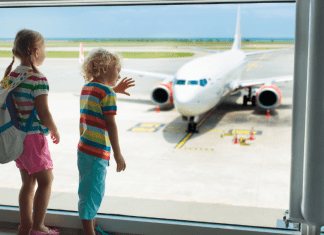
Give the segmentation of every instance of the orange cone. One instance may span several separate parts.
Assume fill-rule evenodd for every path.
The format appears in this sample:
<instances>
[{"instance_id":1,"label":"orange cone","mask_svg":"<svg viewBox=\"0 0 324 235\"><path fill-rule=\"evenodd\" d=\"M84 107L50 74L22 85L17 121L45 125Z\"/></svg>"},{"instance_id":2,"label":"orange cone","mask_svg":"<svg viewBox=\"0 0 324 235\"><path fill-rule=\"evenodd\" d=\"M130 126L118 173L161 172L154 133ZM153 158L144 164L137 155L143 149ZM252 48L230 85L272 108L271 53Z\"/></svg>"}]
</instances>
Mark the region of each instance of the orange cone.
<instances>
[{"instance_id":1,"label":"orange cone","mask_svg":"<svg viewBox=\"0 0 324 235\"><path fill-rule=\"evenodd\" d=\"M235 134L234 143L235 144L239 144L238 137L237 139L237 134Z\"/></svg>"},{"instance_id":2,"label":"orange cone","mask_svg":"<svg viewBox=\"0 0 324 235\"><path fill-rule=\"evenodd\" d=\"M249 137L250 140L255 140L254 133L254 128L252 127L250 135L250 139Z\"/></svg>"},{"instance_id":3,"label":"orange cone","mask_svg":"<svg viewBox=\"0 0 324 235\"><path fill-rule=\"evenodd\" d=\"M156 113L160 113L160 109L158 105L157 104Z\"/></svg>"},{"instance_id":4,"label":"orange cone","mask_svg":"<svg viewBox=\"0 0 324 235\"><path fill-rule=\"evenodd\" d=\"M270 118L271 116L270 115L270 111L271 110L267 109L266 118Z\"/></svg>"}]
</instances>

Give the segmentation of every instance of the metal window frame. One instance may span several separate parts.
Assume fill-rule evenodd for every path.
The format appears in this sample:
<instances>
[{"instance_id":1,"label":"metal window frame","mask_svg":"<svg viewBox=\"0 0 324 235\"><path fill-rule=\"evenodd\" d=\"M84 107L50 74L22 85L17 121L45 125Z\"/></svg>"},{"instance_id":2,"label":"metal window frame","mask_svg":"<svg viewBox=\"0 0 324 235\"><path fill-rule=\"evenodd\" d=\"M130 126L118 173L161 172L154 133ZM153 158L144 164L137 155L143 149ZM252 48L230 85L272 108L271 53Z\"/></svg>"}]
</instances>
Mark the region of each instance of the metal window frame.
<instances>
[{"instance_id":1,"label":"metal window frame","mask_svg":"<svg viewBox=\"0 0 324 235\"><path fill-rule=\"evenodd\" d=\"M175 235L202 234L207 235L257 235L300 235L299 231L285 229L256 227L224 224L205 223L185 221L178 221L161 219L125 216L119 215L114 215L98 214L96 217L96 221L101 227L105 231L124 234L143 234L166 235L164 234ZM78 230L82 229L82 225L77 212L51 210L47 210L45 221L44 224L62 228L68 228L76 234ZM5 223L18 224L20 220L19 212L19 208L14 206L0 206L0 221Z\"/></svg>"},{"instance_id":2,"label":"metal window frame","mask_svg":"<svg viewBox=\"0 0 324 235\"><path fill-rule=\"evenodd\" d=\"M208 234L229 235L233 234L242 235L295 234L300 234L300 232L285 229L271 228L264 228L245 226L207 223L183 221L176 221L161 219L145 218L133 217L118 215L108 215L98 214L97 219L98 223L102 224L103 230L110 230L118 233L141 234L171 234L179 235L184 234ZM192 4L214 4L269 3L293 3L297 1L295 0L206 0L117 0L54 0L0 0L0 8L33 7L60 7L105 6L118 6L141 5L169 5ZM48 210L45 222L49 225L54 225L67 228L78 229L82 228L81 222L78 218L78 212ZM20 219L19 212L19 208L14 206L0 206L0 222L19 223Z\"/></svg>"},{"instance_id":3,"label":"metal window frame","mask_svg":"<svg viewBox=\"0 0 324 235\"><path fill-rule=\"evenodd\" d=\"M170 5L193 4L228 4L251 3L293 3L297 0L0 0L0 8L4 8L29 7L66 7L89 6L118 6L141 5Z\"/></svg>"}]
</instances>

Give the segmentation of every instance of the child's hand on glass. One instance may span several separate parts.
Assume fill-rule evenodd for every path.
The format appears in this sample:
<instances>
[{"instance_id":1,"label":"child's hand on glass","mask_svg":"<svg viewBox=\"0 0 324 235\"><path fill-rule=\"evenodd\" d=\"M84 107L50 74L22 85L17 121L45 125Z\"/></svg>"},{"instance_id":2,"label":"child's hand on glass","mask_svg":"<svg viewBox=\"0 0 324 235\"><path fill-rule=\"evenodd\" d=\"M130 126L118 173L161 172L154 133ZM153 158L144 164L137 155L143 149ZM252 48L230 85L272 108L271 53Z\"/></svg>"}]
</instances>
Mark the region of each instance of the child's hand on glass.
<instances>
[{"instance_id":1,"label":"child's hand on glass","mask_svg":"<svg viewBox=\"0 0 324 235\"><path fill-rule=\"evenodd\" d=\"M127 79L127 77L126 77L117 85L112 89L116 92L114 93L119 93L124 94L130 96L130 94L124 91L127 89L133 86L135 86L135 81L131 78Z\"/></svg>"}]
</instances>

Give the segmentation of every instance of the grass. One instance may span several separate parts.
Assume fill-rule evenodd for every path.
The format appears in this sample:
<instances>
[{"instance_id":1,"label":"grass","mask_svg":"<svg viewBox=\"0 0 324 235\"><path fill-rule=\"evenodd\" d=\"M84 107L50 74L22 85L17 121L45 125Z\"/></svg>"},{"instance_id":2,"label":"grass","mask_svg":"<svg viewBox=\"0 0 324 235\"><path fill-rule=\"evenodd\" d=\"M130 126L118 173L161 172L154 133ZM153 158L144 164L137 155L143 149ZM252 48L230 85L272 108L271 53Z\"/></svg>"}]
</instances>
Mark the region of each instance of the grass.
<instances>
[{"instance_id":1,"label":"grass","mask_svg":"<svg viewBox=\"0 0 324 235\"><path fill-rule=\"evenodd\" d=\"M208 46L208 47L212 46L229 47L234 43L231 41L202 41L180 40L148 40L150 39L144 40L124 40L120 40L92 41L83 40L81 41L46 41L46 47L79 47L80 42L82 42L84 47L130 47L139 46L143 47L150 46L168 46L189 47L203 47ZM287 41L275 41L277 42L266 41L262 42L252 41L251 42L243 41L241 46L252 46L261 44L264 45L293 45L295 42ZM0 47L13 47L13 42L7 41L0 41Z\"/></svg>"},{"instance_id":2,"label":"grass","mask_svg":"<svg viewBox=\"0 0 324 235\"><path fill-rule=\"evenodd\" d=\"M170 58L185 57L189 57L194 55L194 53L171 52L170 52L116 52L119 54L124 58ZM77 51L47 51L46 53L46 57L49 58L78 58L79 56L79 52ZM0 51L0 57L12 57L13 55L11 51ZM89 52L84 52L85 57Z\"/></svg>"},{"instance_id":3,"label":"grass","mask_svg":"<svg viewBox=\"0 0 324 235\"><path fill-rule=\"evenodd\" d=\"M255 50L253 49L260 50L266 50L279 49L283 47L243 47L240 49L245 50ZM201 49L202 49L219 50L217 49L222 50L227 50L232 48L230 47L212 47L204 48L206 47L201 47Z\"/></svg>"},{"instance_id":4,"label":"grass","mask_svg":"<svg viewBox=\"0 0 324 235\"><path fill-rule=\"evenodd\" d=\"M215 50L226 50L230 49L233 43L232 41L203 41L181 40L169 40L147 39L121 39L117 40L107 40L103 41L97 40L82 40L83 46L86 47L139 47L154 46L158 47L165 46L180 47L185 48L192 47ZM194 55L194 53L173 52L151 52L116 52L124 58L167 58L190 57ZM273 42L271 41L266 42L248 41L242 41L242 50L251 50L258 49L262 50L273 49L280 49L281 46L294 45L294 42L288 41ZM79 58L79 51L47 51L45 55L49 58ZM80 41L76 40L74 41L46 41L46 47L79 47ZM12 41L0 41L0 47L6 47L10 48L14 45ZM12 57L11 51L0 51L0 57ZM88 52L84 52L86 57Z\"/></svg>"}]
</instances>

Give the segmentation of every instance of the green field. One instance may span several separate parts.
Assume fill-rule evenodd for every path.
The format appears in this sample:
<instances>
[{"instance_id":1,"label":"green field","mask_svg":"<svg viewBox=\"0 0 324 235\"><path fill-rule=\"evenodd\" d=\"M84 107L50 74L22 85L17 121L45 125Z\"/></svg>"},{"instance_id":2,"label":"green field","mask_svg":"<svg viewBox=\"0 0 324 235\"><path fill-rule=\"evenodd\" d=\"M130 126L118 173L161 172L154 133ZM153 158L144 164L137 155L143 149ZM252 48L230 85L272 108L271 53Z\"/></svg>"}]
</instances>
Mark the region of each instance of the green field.
<instances>
[{"instance_id":1,"label":"green field","mask_svg":"<svg viewBox=\"0 0 324 235\"><path fill-rule=\"evenodd\" d=\"M170 52L118 52L116 53L120 55L124 58L170 58L185 57L189 57L194 55L194 53ZM46 53L46 57L49 58L78 58L79 56L79 52L77 51L47 51ZM12 57L13 55L11 51L0 51L0 57ZM84 52L85 57L89 52Z\"/></svg>"},{"instance_id":2,"label":"green field","mask_svg":"<svg viewBox=\"0 0 324 235\"><path fill-rule=\"evenodd\" d=\"M82 42L84 47L146 47L150 46L161 47L165 46L174 47L178 49L190 49L191 47L196 48L214 50L226 50L230 49L233 43L232 41L203 41L181 40L175 40L141 39L128 40L124 39L120 39L118 40L107 40L103 41L95 40L82 40ZM194 55L194 53L173 52L116 52L124 58L167 58L190 57ZM272 42L274 41L256 42L242 41L242 50L250 50L257 49L255 50L279 49L294 44L294 42L288 41ZM79 51L47 51L45 55L49 58L79 58ZM81 41L75 40L77 41L46 41L46 47L79 47ZM12 41L0 41L0 47L6 47L10 48L14 45ZM11 51L0 51L0 57L12 57ZM84 52L86 57L88 52Z\"/></svg>"},{"instance_id":3,"label":"green field","mask_svg":"<svg viewBox=\"0 0 324 235\"><path fill-rule=\"evenodd\" d=\"M150 46L165 46L188 47L229 47L234 43L231 41L203 41L181 40L158 40L150 39L144 40L146 39L140 40L125 40L122 39L118 40L110 40L100 41L96 40L90 41L85 40L79 41L46 41L46 47L79 47L80 42L82 42L84 47L124 47L145 46L143 47ZM251 41L242 41L242 47L249 47L262 44L263 45L293 45L295 42L287 41L265 41L259 42L255 41L249 42ZM7 41L0 42L0 47L13 47L13 42Z\"/></svg>"}]
</instances>

